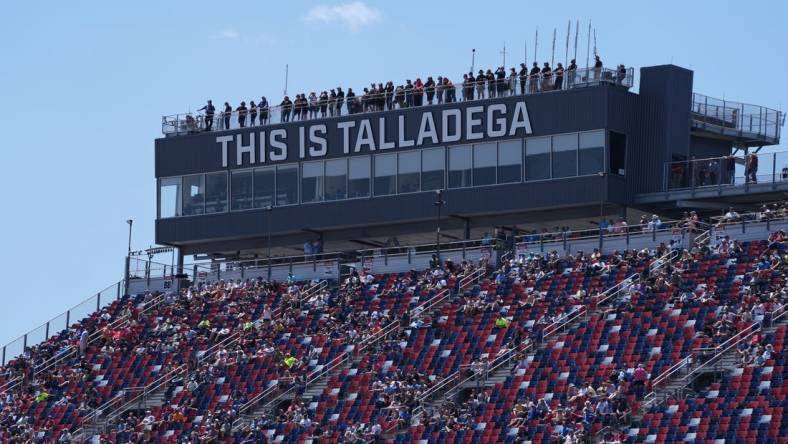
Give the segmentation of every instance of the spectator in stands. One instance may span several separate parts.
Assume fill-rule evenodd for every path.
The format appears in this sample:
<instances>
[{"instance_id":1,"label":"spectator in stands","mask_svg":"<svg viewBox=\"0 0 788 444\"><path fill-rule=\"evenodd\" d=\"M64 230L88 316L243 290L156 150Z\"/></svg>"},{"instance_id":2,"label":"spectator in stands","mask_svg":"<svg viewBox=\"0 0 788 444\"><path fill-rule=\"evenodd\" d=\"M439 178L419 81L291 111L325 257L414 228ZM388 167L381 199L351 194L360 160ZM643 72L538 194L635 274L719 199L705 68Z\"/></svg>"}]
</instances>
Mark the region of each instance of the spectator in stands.
<instances>
[{"instance_id":1,"label":"spectator in stands","mask_svg":"<svg viewBox=\"0 0 788 444\"><path fill-rule=\"evenodd\" d=\"M723 221L728 223L737 222L741 220L741 216L737 213L733 207L730 207L723 217Z\"/></svg>"}]
</instances>

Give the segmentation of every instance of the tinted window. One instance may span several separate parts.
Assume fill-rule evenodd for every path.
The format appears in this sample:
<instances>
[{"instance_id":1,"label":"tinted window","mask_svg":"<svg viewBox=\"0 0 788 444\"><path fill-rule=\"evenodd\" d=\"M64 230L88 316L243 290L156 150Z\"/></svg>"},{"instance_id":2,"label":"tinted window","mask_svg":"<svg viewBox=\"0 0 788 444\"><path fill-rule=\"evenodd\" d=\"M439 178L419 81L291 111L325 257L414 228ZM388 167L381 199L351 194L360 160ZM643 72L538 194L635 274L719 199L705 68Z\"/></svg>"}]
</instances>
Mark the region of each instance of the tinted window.
<instances>
[{"instance_id":1,"label":"tinted window","mask_svg":"<svg viewBox=\"0 0 788 444\"><path fill-rule=\"evenodd\" d=\"M604 155L605 135L604 131L595 131L591 132L579 133L579 143L578 164L579 174L584 175L595 174L604 171Z\"/></svg>"},{"instance_id":2,"label":"tinted window","mask_svg":"<svg viewBox=\"0 0 788 444\"><path fill-rule=\"evenodd\" d=\"M254 174L254 184L255 206L257 208L263 208L275 205L275 182L276 168L264 168L262 169L255 169Z\"/></svg>"},{"instance_id":3,"label":"tinted window","mask_svg":"<svg viewBox=\"0 0 788 444\"><path fill-rule=\"evenodd\" d=\"M159 186L159 217L164 218L175 217L181 215L181 177L176 177L174 178L166 178L160 179Z\"/></svg>"},{"instance_id":4,"label":"tinted window","mask_svg":"<svg viewBox=\"0 0 788 444\"><path fill-rule=\"evenodd\" d=\"M413 152L400 153L398 163L398 193L404 193L416 192L420 191L421 152L417 151L411 151Z\"/></svg>"},{"instance_id":5,"label":"tinted window","mask_svg":"<svg viewBox=\"0 0 788 444\"><path fill-rule=\"evenodd\" d=\"M297 165L277 166L276 191L276 205L280 206L285 205L298 204L298 169Z\"/></svg>"},{"instance_id":6,"label":"tinted window","mask_svg":"<svg viewBox=\"0 0 788 444\"><path fill-rule=\"evenodd\" d=\"M318 162L307 162L302 164L301 191L301 201L304 203L323 201L323 184L324 166L322 161Z\"/></svg>"},{"instance_id":7,"label":"tinted window","mask_svg":"<svg viewBox=\"0 0 788 444\"><path fill-rule=\"evenodd\" d=\"M371 172L370 157L366 156L367 157L351 158L349 160L349 172L348 197L352 198L363 197L368 197L370 194L370 180Z\"/></svg>"},{"instance_id":8,"label":"tinted window","mask_svg":"<svg viewBox=\"0 0 788 444\"><path fill-rule=\"evenodd\" d=\"M445 164L445 148L439 148L437 149L429 149L422 151L422 182L421 186L423 191L436 190L444 188Z\"/></svg>"},{"instance_id":9,"label":"tinted window","mask_svg":"<svg viewBox=\"0 0 788 444\"><path fill-rule=\"evenodd\" d=\"M541 180L550 178L551 164L550 154L551 148L551 141L550 137L541 137L539 138L532 138L526 139L526 153L525 168L526 180Z\"/></svg>"},{"instance_id":10,"label":"tinted window","mask_svg":"<svg viewBox=\"0 0 788 444\"><path fill-rule=\"evenodd\" d=\"M251 171L235 171L231 172L231 210L240 210L253 208L253 172Z\"/></svg>"},{"instance_id":11,"label":"tinted window","mask_svg":"<svg viewBox=\"0 0 788 444\"><path fill-rule=\"evenodd\" d=\"M228 207L228 178L226 172L205 174L206 194L206 198L205 213L215 213L226 212Z\"/></svg>"},{"instance_id":12,"label":"tinted window","mask_svg":"<svg viewBox=\"0 0 788 444\"><path fill-rule=\"evenodd\" d=\"M335 160L327 160L325 166L325 200L334 200L345 199L347 195L347 159L339 159Z\"/></svg>"},{"instance_id":13,"label":"tinted window","mask_svg":"<svg viewBox=\"0 0 788 444\"><path fill-rule=\"evenodd\" d=\"M201 173L200 175L183 176L183 206L182 215L196 215L204 213L205 187L204 177Z\"/></svg>"},{"instance_id":14,"label":"tinted window","mask_svg":"<svg viewBox=\"0 0 788 444\"><path fill-rule=\"evenodd\" d=\"M552 158L553 174L553 178L569 177L577 175L577 154L578 138L576 133L567 135L553 136L552 145L553 154Z\"/></svg>"},{"instance_id":15,"label":"tinted window","mask_svg":"<svg viewBox=\"0 0 788 444\"><path fill-rule=\"evenodd\" d=\"M496 184L497 148L496 143L481 144L474 145L473 152L473 186Z\"/></svg>"},{"instance_id":16,"label":"tinted window","mask_svg":"<svg viewBox=\"0 0 788 444\"><path fill-rule=\"evenodd\" d=\"M610 171L612 174L625 175L626 147L626 135L615 132L609 132L610 142Z\"/></svg>"},{"instance_id":17,"label":"tinted window","mask_svg":"<svg viewBox=\"0 0 788 444\"><path fill-rule=\"evenodd\" d=\"M449 148L449 188L470 187L472 174L472 155L471 146L459 146Z\"/></svg>"},{"instance_id":18,"label":"tinted window","mask_svg":"<svg viewBox=\"0 0 788 444\"><path fill-rule=\"evenodd\" d=\"M522 179L522 140L498 142L498 183L505 183L520 182Z\"/></svg>"},{"instance_id":19,"label":"tinted window","mask_svg":"<svg viewBox=\"0 0 788 444\"><path fill-rule=\"evenodd\" d=\"M395 194L396 190L397 159L396 154L388 154L386 155L379 155L375 156L375 175L374 190L376 196L381 196Z\"/></svg>"}]
</instances>

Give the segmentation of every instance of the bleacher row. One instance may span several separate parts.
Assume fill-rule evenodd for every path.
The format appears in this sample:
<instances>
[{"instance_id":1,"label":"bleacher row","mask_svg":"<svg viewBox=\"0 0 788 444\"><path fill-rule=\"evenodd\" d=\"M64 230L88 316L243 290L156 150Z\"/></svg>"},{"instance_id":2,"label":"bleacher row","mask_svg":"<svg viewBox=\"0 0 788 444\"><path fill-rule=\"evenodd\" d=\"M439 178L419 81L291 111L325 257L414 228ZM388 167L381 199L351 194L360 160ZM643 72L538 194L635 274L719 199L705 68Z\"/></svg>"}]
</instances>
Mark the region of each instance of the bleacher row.
<instances>
[{"instance_id":1,"label":"bleacher row","mask_svg":"<svg viewBox=\"0 0 788 444\"><path fill-rule=\"evenodd\" d=\"M0 439L4 442L44 442L85 440L96 434L110 442L522 442L585 442L608 431L620 441L638 442L741 440L747 442L788 441L788 433L781 426L785 404L783 355L784 327L756 339L760 345L772 344L773 356L748 365L701 389L696 397L654 405L641 418L640 405L651 387L648 381L703 347L714 347L751 324L768 320L770 312L786 302L785 238L727 245L724 251L701 249L685 251L655 268L655 258L665 256L664 246L653 250L582 254L560 258L556 253L505 260L496 268L483 264L443 264L430 270L383 274L354 274L342 282L319 285L314 282L276 284L257 281L216 283L166 296L142 295L125 297L5 365L1 377ZM452 390L453 400L426 396L443 381L462 380L478 366L517 351L513 365L494 375L478 373L472 385ZM606 291L634 276L638 277L612 300L599 304ZM555 333L553 329L571 313L584 314ZM335 371L324 370L337 362Z\"/></svg>"}]
</instances>

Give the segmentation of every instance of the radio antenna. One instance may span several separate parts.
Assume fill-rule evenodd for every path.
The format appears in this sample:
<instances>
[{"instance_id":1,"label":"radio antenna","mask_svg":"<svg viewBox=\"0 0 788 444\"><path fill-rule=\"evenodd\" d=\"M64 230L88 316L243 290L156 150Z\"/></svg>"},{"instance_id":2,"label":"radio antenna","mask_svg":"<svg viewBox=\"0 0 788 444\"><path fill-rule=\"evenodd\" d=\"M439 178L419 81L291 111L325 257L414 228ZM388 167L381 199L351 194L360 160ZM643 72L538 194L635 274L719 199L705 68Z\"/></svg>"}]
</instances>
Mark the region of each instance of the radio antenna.
<instances>
[{"instance_id":1,"label":"radio antenna","mask_svg":"<svg viewBox=\"0 0 788 444\"><path fill-rule=\"evenodd\" d=\"M287 64L286 63L285 78L284 96L287 96L288 81L289 73L289 65Z\"/></svg>"}]
</instances>

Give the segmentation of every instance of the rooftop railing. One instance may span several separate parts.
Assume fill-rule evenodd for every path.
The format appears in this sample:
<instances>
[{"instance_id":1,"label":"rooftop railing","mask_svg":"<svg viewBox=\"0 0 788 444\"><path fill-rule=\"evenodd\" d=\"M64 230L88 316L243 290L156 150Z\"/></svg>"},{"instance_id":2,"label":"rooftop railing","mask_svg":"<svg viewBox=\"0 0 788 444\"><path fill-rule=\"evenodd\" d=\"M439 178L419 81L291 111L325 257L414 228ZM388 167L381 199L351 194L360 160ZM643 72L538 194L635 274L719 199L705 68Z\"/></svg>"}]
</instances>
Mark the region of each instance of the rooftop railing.
<instances>
[{"instance_id":1,"label":"rooftop railing","mask_svg":"<svg viewBox=\"0 0 788 444\"><path fill-rule=\"evenodd\" d=\"M788 183L788 151L770 153L756 154L757 164L753 167L752 159L748 162L747 156L731 156L686 160L666 163L664 172L665 182L663 186L665 191L707 188L741 186L768 183Z\"/></svg>"},{"instance_id":2,"label":"rooftop railing","mask_svg":"<svg viewBox=\"0 0 788 444\"><path fill-rule=\"evenodd\" d=\"M634 82L634 68L627 68L622 71L605 68L579 68L565 71L563 76L539 74L522 78L518 75L490 82L478 82L474 80L464 83L436 86L433 100L429 100L429 90L424 87L422 97L418 100L416 90L363 95L360 91L355 97L346 97L340 102L330 99L313 101L302 108L292 105L271 105L253 110L224 112L220 104L214 104L216 111L213 115L197 112L162 116L162 133L166 136L186 135L210 131L222 131L245 127L264 126L295 121L339 117L343 115L393 110L423 106L432 106L461 101L476 101L508 96L537 94L604 84L608 84L631 88Z\"/></svg>"},{"instance_id":3,"label":"rooftop railing","mask_svg":"<svg viewBox=\"0 0 788 444\"><path fill-rule=\"evenodd\" d=\"M778 141L780 137L780 132L785 120L785 116L783 112L756 105L752 105L718 99L693 92L692 109L692 118L695 125L710 131L726 135L759 140L763 138Z\"/></svg>"}]
</instances>

